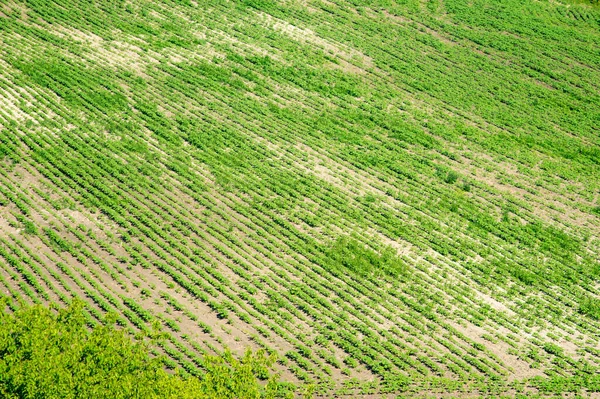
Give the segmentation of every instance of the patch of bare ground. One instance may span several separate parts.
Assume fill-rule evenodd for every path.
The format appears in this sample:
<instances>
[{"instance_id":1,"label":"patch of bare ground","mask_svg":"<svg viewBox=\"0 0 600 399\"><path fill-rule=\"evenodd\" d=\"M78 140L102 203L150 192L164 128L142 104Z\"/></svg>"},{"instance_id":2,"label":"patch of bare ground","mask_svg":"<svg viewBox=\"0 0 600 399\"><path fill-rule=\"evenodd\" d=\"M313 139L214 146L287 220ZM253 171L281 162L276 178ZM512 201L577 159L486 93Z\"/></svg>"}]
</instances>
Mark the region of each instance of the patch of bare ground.
<instances>
[{"instance_id":1,"label":"patch of bare ground","mask_svg":"<svg viewBox=\"0 0 600 399\"><path fill-rule=\"evenodd\" d=\"M310 13L314 13L319 12L319 10L311 5L311 1L309 0L297 0L299 1L293 0L292 3L296 3L301 5L302 7Z\"/></svg>"},{"instance_id":2,"label":"patch of bare ground","mask_svg":"<svg viewBox=\"0 0 600 399\"><path fill-rule=\"evenodd\" d=\"M208 40L210 45L214 45L216 47L226 45L224 46L229 47L238 53L245 56L267 56L281 63L286 64L285 60L284 60L275 48L270 47L264 48L254 43L249 43L242 41L228 32L219 30L213 30L215 31L201 32L194 33L198 37ZM224 53L218 58L226 58L226 54Z\"/></svg>"},{"instance_id":3,"label":"patch of bare ground","mask_svg":"<svg viewBox=\"0 0 600 399\"><path fill-rule=\"evenodd\" d=\"M466 157L462 157L457 161L447 160L455 170L504 194L509 194L531 206L533 215L552 224L556 224L556 220L560 221L564 227L572 226L585 227L593 227L596 223L594 215L582 211L572 206L574 202L563 197L559 194L544 187L538 186L532 187L528 177L521 174L515 165L506 162L498 161L484 153L477 153L477 163ZM529 187L537 192L534 202L530 199L534 196L529 190L507 183L499 177L503 175L507 176L513 181L517 182L523 187ZM577 197L573 200L580 204L587 204L590 208L594 205L579 195L573 194ZM489 173L488 169L494 171Z\"/></svg>"},{"instance_id":4,"label":"patch of bare ground","mask_svg":"<svg viewBox=\"0 0 600 399\"><path fill-rule=\"evenodd\" d=\"M418 27L421 32L426 33L434 37L445 44L449 46L457 46L458 42L448 37L443 35L439 32L429 27L422 23L408 18L403 16L390 14L388 11L383 11L383 13L387 18L399 23L407 25L412 24Z\"/></svg>"},{"instance_id":5,"label":"patch of bare ground","mask_svg":"<svg viewBox=\"0 0 600 399\"><path fill-rule=\"evenodd\" d=\"M19 2L11 1L10 0L0 5L0 17L4 17L6 18L11 15L16 14L18 15L20 20L25 21L29 20L28 11L29 11L26 5Z\"/></svg>"},{"instance_id":6,"label":"patch of bare ground","mask_svg":"<svg viewBox=\"0 0 600 399\"><path fill-rule=\"evenodd\" d=\"M219 51L209 42L207 42L203 45L198 45L192 49L188 49L179 47L168 47L163 49L158 53L157 53L155 58L159 58L167 60L171 65L184 64L188 64L202 60L202 61L211 62L216 59L226 59L226 54Z\"/></svg>"},{"instance_id":7,"label":"patch of bare ground","mask_svg":"<svg viewBox=\"0 0 600 399\"><path fill-rule=\"evenodd\" d=\"M366 73L364 69L358 66L343 59L338 58L336 63L331 62L326 64L325 63L325 67L331 69L338 69L344 72L352 74L362 74Z\"/></svg>"},{"instance_id":8,"label":"patch of bare ground","mask_svg":"<svg viewBox=\"0 0 600 399\"><path fill-rule=\"evenodd\" d=\"M542 87L552 91L555 91L556 89L555 87L549 84L538 79L532 78L531 77L531 81L535 84Z\"/></svg>"},{"instance_id":9,"label":"patch of bare ground","mask_svg":"<svg viewBox=\"0 0 600 399\"><path fill-rule=\"evenodd\" d=\"M291 222L291 225L297 230L312 237L319 236L321 232L321 228L317 227L315 228L310 226L306 223L302 222Z\"/></svg>"},{"instance_id":10,"label":"patch of bare ground","mask_svg":"<svg viewBox=\"0 0 600 399\"><path fill-rule=\"evenodd\" d=\"M17 122L23 122L34 119L29 113L24 111L22 107L28 108L32 107L32 103L24 98L16 92L16 88L10 90L0 89L0 114L5 119ZM0 61L0 67L6 66L10 68L6 63Z\"/></svg>"},{"instance_id":11,"label":"patch of bare ground","mask_svg":"<svg viewBox=\"0 0 600 399\"><path fill-rule=\"evenodd\" d=\"M262 23L276 31L281 33L298 42L311 44L321 48L326 52L336 57L340 62L339 66L332 65L348 72L359 73L364 73L369 69L374 67L374 62L370 57L359 51L343 44L330 41L317 35L313 30L306 28L300 28L288 22L274 17L268 14L258 11L257 16Z\"/></svg>"},{"instance_id":12,"label":"patch of bare ground","mask_svg":"<svg viewBox=\"0 0 600 399\"><path fill-rule=\"evenodd\" d=\"M9 298L12 297L11 292L19 292L20 288L19 289L18 282L2 267L0 267L0 295L5 296Z\"/></svg>"},{"instance_id":13,"label":"patch of bare ground","mask_svg":"<svg viewBox=\"0 0 600 399\"><path fill-rule=\"evenodd\" d=\"M30 196L37 205L40 211L34 213L33 218L37 219L40 226L51 225L60 220L65 224L72 227L83 226L104 240L108 239L106 232L117 233L117 229L115 225L108 220L102 219L101 215L94 214L87 210L81 208L77 209L64 208L59 210L52 210L52 206L36 194ZM27 192L33 192L35 188L46 193L50 199L66 199L70 202L75 203L74 199L64 192L50 192L45 188L51 186L51 183L34 168L17 165L12 173L20 189ZM117 251L123 250L117 246Z\"/></svg>"},{"instance_id":14,"label":"patch of bare ground","mask_svg":"<svg viewBox=\"0 0 600 399\"><path fill-rule=\"evenodd\" d=\"M150 288L151 295L144 301L145 307L153 310L157 313L163 313L166 305L160 298L160 293L164 292L177 301L182 306L184 311L187 310L199 318L199 320L215 328L222 327L227 321L219 319L213 311L203 302L197 300L174 284L170 280L170 278L154 269L146 269L136 265L133 270L140 278L144 282L133 290L129 295L138 298L143 297L141 290L145 288ZM203 331L196 322L186 318L182 328L182 334L190 334L193 336L203 336ZM158 260L155 256L150 255L149 259ZM182 312L175 311L174 313L178 314Z\"/></svg>"},{"instance_id":15,"label":"patch of bare ground","mask_svg":"<svg viewBox=\"0 0 600 399\"><path fill-rule=\"evenodd\" d=\"M63 253L57 253L54 249L47 246L38 236L30 235L19 237L27 248L41 261L41 265L44 271L48 273L47 277L51 280L55 287L63 287L58 289L68 297L71 295L66 291L72 292L81 299L89 298L85 289L95 290L74 270L87 270L86 265L81 264L78 260L69 254ZM60 262L67 264L73 271L75 278L64 273L56 264ZM99 310L98 304L90 300L87 304ZM61 280L55 280L54 275L60 276ZM83 286L79 285L75 280L77 279ZM37 215L32 215L34 221Z\"/></svg>"},{"instance_id":16,"label":"patch of bare ground","mask_svg":"<svg viewBox=\"0 0 600 399\"><path fill-rule=\"evenodd\" d=\"M272 93L272 97L277 105L284 107L295 109L308 109L310 108L299 100L295 99L296 96L302 95L301 91L290 86L284 88L281 84L276 84L275 89ZM285 97L277 93L286 94L292 94Z\"/></svg>"},{"instance_id":17,"label":"patch of bare ground","mask_svg":"<svg viewBox=\"0 0 600 399\"><path fill-rule=\"evenodd\" d=\"M299 143L294 147L306 155L307 161L296 160L296 166L301 169L314 174L321 179L346 192L352 195L364 195L368 193L385 196L385 193L373 187L369 184L373 178L360 174L356 171L338 163L330 159L322 159L320 154L310 147L302 143ZM352 185L346 183L341 177L343 175L349 176L352 181Z\"/></svg>"},{"instance_id":18,"label":"patch of bare ground","mask_svg":"<svg viewBox=\"0 0 600 399\"><path fill-rule=\"evenodd\" d=\"M106 40L102 37L90 32L85 32L71 27L67 27L59 25L52 25L46 29L51 29L51 33L55 34L66 40L72 40L88 47L89 53L85 56L91 60L97 60L114 68L121 68L129 70L144 78L149 78L146 73L146 69L149 65L158 64L158 60L144 53L139 46L132 44L127 41Z\"/></svg>"},{"instance_id":19,"label":"patch of bare ground","mask_svg":"<svg viewBox=\"0 0 600 399\"><path fill-rule=\"evenodd\" d=\"M14 217L8 211L13 207L0 207L0 235L7 236L11 234L16 235L20 233L21 229L17 227Z\"/></svg>"},{"instance_id":20,"label":"patch of bare ground","mask_svg":"<svg viewBox=\"0 0 600 399\"><path fill-rule=\"evenodd\" d=\"M385 245L394 248L399 256L409 255L413 250L413 245L403 240L393 240L388 237L382 233L373 229L369 229L367 232L368 235L375 238L375 240L382 242Z\"/></svg>"},{"instance_id":21,"label":"patch of bare ground","mask_svg":"<svg viewBox=\"0 0 600 399\"><path fill-rule=\"evenodd\" d=\"M559 347L563 349L563 350L566 355L575 359L577 359L581 356L576 352L580 349L579 346L572 342L564 339L562 339L556 342L556 343Z\"/></svg>"},{"instance_id":22,"label":"patch of bare ground","mask_svg":"<svg viewBox=\"0 0 600 399\"><path fill-rule=\"evenodd\" d=\"M149 270L138 267L134 270L144 278L144 283L128 294L142 304L144 308L150 310L155 314L162 314L162 316L176 321L181 330L175 334L181 336L189 336L191 340L197 342L208 341L213 346L223 349L227 348L237 355L242 355L246 348L258 349L257 345L249 338L252 334L256 334L255 330L232 315L228 317L236 321L232 324L226 319L219 319L209 306L203 302L197 300L165 281L169 279L160 277ZM170 306L165 303L160 296L163 292L167 294L183 307L183 311L169 310ZM211 327L211 333L203 332L203 327L199 326L199 321ZM151 295L144 299L140 291L145 288L150 289ZM187 315L186 311L197 317L198 321L191 320Z\"/></svg>"},{"instance_id":23,"label":"patch of bare ground","mask_svg":"<svg viewBox=\"0 0 600 399\"><path fill-rule=\"evenodd\" d=\"M476 294L476 299L488 305L493 309L499 312L506 313L508 317L516 316L515 313L504 304L495 299L488 295L477 291Z\"/></svg>"},{"instance_id":24,"label":"patch of bare ground","mask_svg":"<svg viewBox=\"0 0 600 399\"><path fill-rule=\"evenodd\" d=\"M0 115L4 120L11 121L22 121L29 118L29 116L20 110L20 109L15 103L14 99L7 97L5 93L0 93Z\"/></svg>"},{"instance_id":25,"label":"patch of bare ground","mask_svg":"<svg viewBox=\"0 0 600 399\"><path fill-rule=\"evenodd\" d=\"M529 378L531 377L544 375L541 370L533 369L525 361L521 360L516 356L508 353L510 346L504 342L500 340L496 343L490 342L481 337L487 332L482 328L467 322L465 326L448 320L448 324L470 339L484 346L502 361L503 365L512 370L509 380Z\"/></svg>"},{"instance_id":26,"label":"patch of bare ground","mask_svg":"<svg viewBox=\"0 0 600 399\"><path fill-rule=\"evenodd\" d=\"M343 362L349 355L341 349L333 345L330 348L333 353L334 357L341 366L342 369L347 368L346 374L342 373L342 371L332 366L332 373L335 381L340 382L347 381L353 379L360 381L374 381L378 378L374 374L363 366L359 366L352 368L345 367L345 365Z\"/></svg>"}]
</instances>

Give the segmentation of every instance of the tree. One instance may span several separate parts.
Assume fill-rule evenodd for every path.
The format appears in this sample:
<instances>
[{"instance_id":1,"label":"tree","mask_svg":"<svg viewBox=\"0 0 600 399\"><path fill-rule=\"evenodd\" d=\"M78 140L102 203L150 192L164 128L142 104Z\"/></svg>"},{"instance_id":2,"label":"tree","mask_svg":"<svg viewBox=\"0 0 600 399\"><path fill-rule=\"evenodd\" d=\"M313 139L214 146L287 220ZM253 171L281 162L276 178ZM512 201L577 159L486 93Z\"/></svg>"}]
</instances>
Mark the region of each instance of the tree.
<instances>
[{"instance_id":1,"label":"tree","mask_svg":"<svg viewBox=\"0 0 600 399\"><path fill-rule=\"evenodd\" d=\"M1 300L0 305L0 397L10 399L48 399L105 398L109 399L130 398L264 398L273 397L277 384L273 375L269 376L269 370L276 359L260 351L255 353L249 351L238 361L228 351L222 356L210 356L205 359L206 374L200 379L180 374L169 374L164 370L160 357L150 357L150 349L160 339L158 334L142 335L133 338L115 327L114 317L108 317L105 324L89 329L84 316L84 305L77 301L67 309L57 309L40 306L19 309L13 313L7 311L6 300ZM259 379L268 379L267 384L260 384Z\"/></svg>"}]
</instances>

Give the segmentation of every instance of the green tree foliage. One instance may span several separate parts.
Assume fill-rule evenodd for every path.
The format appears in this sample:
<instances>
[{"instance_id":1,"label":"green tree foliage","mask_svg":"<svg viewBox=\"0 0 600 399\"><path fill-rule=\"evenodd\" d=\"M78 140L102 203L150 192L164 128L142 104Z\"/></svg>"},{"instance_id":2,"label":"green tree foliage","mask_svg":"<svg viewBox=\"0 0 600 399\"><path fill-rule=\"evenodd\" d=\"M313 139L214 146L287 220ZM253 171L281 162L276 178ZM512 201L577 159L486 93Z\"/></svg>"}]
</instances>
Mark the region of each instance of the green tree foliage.
<instances>
[{"instance_id":1,"label":"green tree foliage","mask_svg":"<svg viewBox=\"0 0 600 399\"><path fill-rule=\"evenodd\" d=\"M209 356L204 359L205 374L202 379L167 373L163 368L160 357L150 357L149 348L155 343L156 337L138 337L134 340L124 332L116 329L111 321L91 329L87 326L82 303L76 302L69 308L56 310L40 306L20 309L13 313L8 312L3 301L0 312L0 397L9 399L24 398L46 399L55 398L221 398L254 398L273 397L276 387L274 376L269 377L269 370L275 359L261 352L253 353L249 351L238 361L229 351L222 356ZM260 379L268 379L266 384L258 383Z\"/></svg>"},{"instance_id":2,"label":"green tree foliage","mask_svg":"<svg viewBox=\"0 0 600 399\"><path fill-rule=\"evenodd\" d=\"M449 171L445 179L445 182L449 184L451 184L455 183L458 179L459 175L457 173L453 171Z\"/></svg>"}]
</instances>

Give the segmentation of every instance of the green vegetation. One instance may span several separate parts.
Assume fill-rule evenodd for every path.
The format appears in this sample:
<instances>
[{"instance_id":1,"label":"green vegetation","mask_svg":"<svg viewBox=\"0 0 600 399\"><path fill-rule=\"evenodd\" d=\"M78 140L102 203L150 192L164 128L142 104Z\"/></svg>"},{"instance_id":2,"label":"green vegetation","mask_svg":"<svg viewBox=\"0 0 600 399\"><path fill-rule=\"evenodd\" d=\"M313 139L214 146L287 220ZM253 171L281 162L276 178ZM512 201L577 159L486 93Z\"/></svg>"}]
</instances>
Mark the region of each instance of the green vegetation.
<instances>
[{"instance_id":1,"label":"green vegetation","mask_svg":"<svg viewBox=\"0 0 600 399\"><path fill-rule=\"evenodd\" d=\"M583 314L588 316L596 320L600 320L600 299L596 298L587 297L582 300L579 307L579 311Z\"/></svg>"},{"instance_id":2,"label":"green vegetation","mask_svg":"<svg viewBox=\"0 0 600 399\"><path fill-rule=\"evenodd\" d=\"M4 389L17 397L46 395L32 386L65 389L102 389L76 359L87 350L97 358L115 359L114 366L99 373L114 373L119 389L169 395L172 389L211 396L205 377L213 375L219 388L238 370L249 393L266 385L266 368L257 364L250 378L246 365L266 356L284 380L267 393L280 397L361 395L523 397L597 394L600 365L600 136L600 9L586 1L506 0L258 0L238 1L136 0L0 1L0 293L6 297L8 327L26 329L18 319L38 317L57 329L67 315L73 315L73 352L52 352L62 336L40 343L37 329L28 342L52 354L49 365L36 357L41 369L79 377L58 378L13 365ZM83 309L50 311L37 307L50 304L62 309L81 300ZM139 388L124 371L131 367L144 376ZM102 334L114 335L126 352L106 340L93 346ZM5 345L16 345L8 334Z\"/></svg>"},{"instance_id":3,"label":"green vegetation","mask_svg":"<svg viewBox=\"0 0 600 399\"><path fill-rule=\"evenodd\" d=\"M367 276L372 275L381 276L382 274L397 278L402 274L407 272L408 268L397 256L393 248L389 247L382 250L378 253L366 247L354 239L344 237L340 237L333 243L329 247L324 250L323 267L333 273L344 273L353 272L360 276Z\"/></svg>"},{"instance_id":4,"label":"green vegetation","mask_svg":"<svg viewBox=\"0 0 600 399\"><path fill-rule=\"evenodd\" d=\"M207 356L202 360L207 372L200 379L181 373L170 374L165 371L159 357L149 357L149 351L159 337L139 337L134 341L122 331L115 328L112 320L108 319L106 324L92 329L88 328L80 302L76 302L72 307L56 311L40 306L19 310L14 314L7 312L4 305L0 314L0 393L3 398L41 398L45 399L62 398L246 398L273 397L278 388L273 376L269 378L268 371L274 359L260 352L254 354L248 352L239 360L235 360L229 352L222 356ZM269 380L263 385L259 380Z\"/></svg>"}]
</instances>

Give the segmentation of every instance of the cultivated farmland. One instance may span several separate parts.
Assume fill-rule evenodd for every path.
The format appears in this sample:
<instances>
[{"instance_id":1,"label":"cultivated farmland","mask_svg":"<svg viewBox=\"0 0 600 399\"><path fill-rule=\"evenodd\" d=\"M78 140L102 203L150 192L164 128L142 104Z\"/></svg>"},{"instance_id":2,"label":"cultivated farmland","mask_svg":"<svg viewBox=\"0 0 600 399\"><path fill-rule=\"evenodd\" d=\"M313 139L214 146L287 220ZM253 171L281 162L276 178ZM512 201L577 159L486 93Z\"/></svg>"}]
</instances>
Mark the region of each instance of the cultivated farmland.
<instances>
[{"instance_id":1,"label":"cultivated farmland","mask_svg":"<svg viewBox=\"0 0 600 399\"><path fill-rule=\"evenodd\" d=\"M600 389L600 9L594 4L539 0L317 0L169 1L0 0L0 291L13 311L30 304L68 305L76 298L84 300L87 323L92 327L114 313L120 326L134 334L158 327L166 338L153 350L167 369L202 377L204 356L230 350L239 357L249 348L276 355L280 397L313 393L320 397L466 397L596 395Z\"/></svg>"}]
</instances>

